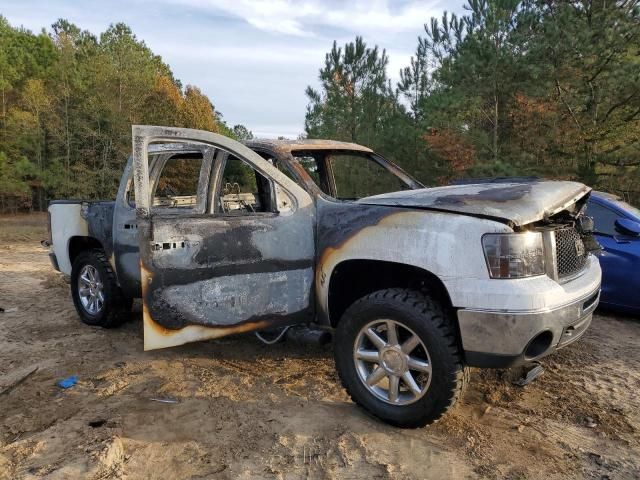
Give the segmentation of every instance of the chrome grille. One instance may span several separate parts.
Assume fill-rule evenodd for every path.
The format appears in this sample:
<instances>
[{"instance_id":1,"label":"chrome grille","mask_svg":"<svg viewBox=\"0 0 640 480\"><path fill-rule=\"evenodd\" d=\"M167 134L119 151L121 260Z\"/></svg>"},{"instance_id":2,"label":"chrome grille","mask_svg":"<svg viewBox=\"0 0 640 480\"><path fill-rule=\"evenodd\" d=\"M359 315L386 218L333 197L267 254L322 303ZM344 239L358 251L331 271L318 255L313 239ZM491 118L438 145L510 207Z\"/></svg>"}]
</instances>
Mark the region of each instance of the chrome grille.
<instances>
[{"instance_id":1,"label":"chrome grille","mask_svg":"<svg viewBox=\"0 0 640 480\"><path fill-rule=\"evenodd\" d=\"M588 254L582 239L576 229L572 225L555 230L554 232L556 244L557 268L559 278L565 278L577 274L585 268Z\"/></svg>"}]
</instances>

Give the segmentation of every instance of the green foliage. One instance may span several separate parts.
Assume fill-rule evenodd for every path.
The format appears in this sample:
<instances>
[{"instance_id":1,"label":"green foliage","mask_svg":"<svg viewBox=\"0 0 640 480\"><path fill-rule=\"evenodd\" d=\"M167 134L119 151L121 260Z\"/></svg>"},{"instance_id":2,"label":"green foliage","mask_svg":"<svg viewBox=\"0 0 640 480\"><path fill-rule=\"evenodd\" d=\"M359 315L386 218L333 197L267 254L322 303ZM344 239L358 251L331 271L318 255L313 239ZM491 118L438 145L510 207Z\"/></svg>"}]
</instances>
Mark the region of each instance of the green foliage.
<instances>
[{"instance_id":1,"label":"green foliage","mask_svg":"<svg viewBox=\"0 0 640 480\"><path fill-rule=\"evenodd\" d=\"M234 138L241 141L246 140L250 140L254 138L254 134L243 125L239 124L234 126L232 130Z\"/></svg>"},{"instance_id":2,"label":"green foliage","mask_svg":"<svg viewBox=\"0 0 640 480\"><path fill-rule=\"evenodd\" d=\"M122 170L131 149L131 123L145 123L196 128L233 135L207 97L194 85L185 88L174 78L170 68L123 24L112 25L97 37L62 18L52 25L51 31L34 34L27 30L12 27L5 18L0 16L0 211L30 205L32 194L36 201L32 208L44 208L46 198L111 198L115 194Z\"/></svg>"},{"instance_id":3,"label":"green foliage","mask_svg":"<svg viewBox=\"0 0 640 480\"><path fill-rule=\"evenodd\" d=\"M468 0L462 17L446 13L440 18L427 20L410 65L400 71L400 80L393 92L386 77L387 56L367 47L360 37L346 46L344 52L334 44L320 72L321 90L307 89L309 101L305 124L307 136L356 141L370 146L396 161L427 184L447 181L455 176L533 175L581 180L599 188L617 192L637 201L640 197L640 9L636 0L609 2L534 0Z\"/></svg>"},{"instance_id":4,"label":"green foliage","mask_svg":"<svg viewBox=\"0 0 640 480\"><path fill-rule=\"evenodd\" d=\"M388 59L385 51L379 52L378 47L368 48L360 36L355 41L345 45L344 50L334 42L332 50L326 55L325 66L320 70L321 92L308 87L306 92L310 101L305 122L308 138L331 137L353 142L370 143L377 141L377 126L387 120L392 109L394 100L386 74Z\"/></svg>"},{"instance_id":5,"label":"green foliage","mask_svg":"<svg viewBox=\"0 0 640 480\"><path fill-rule=\"evenodd\" d=\"M308 87L306 91L309 102L305 119L305 132L307 138L327 138L364 144L409 168L420 178L428 177L422 165L424 145L415 131L416 123L399 99L399 92L393 89L386 73L388 58L385 51L380 52L379 47L369 48L360 36L342 48L334 42L332 49L326 56L325 65L320 71L321 91ZM413 70L406 73L405 90L402 94L409 97L414 96L412 82L418 82L418 89L427 88L422 65L416 66L415 79Z\"/></svg>"}]
</instances>

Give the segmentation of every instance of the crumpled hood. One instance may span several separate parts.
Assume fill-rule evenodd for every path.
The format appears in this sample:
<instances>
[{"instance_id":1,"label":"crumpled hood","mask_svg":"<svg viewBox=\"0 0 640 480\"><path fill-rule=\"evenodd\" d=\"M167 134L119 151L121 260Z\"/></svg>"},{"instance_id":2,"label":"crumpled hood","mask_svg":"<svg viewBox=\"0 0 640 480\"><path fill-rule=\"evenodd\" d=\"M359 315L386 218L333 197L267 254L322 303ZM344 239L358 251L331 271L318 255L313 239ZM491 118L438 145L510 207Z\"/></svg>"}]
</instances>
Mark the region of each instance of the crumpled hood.
<instances>
[{"instance_id":1,"label":"crumpled hood","mask_svg":"<svg viewBox=\"0 0 640 480\"><path fill-rule=\"evenodd\" d=\"M581 183L566 181L533 181L529 182L468 184L395 192L363 198L357 201L363 204L422 208L454 212L471 215L491 217L505 221L517 227L547 218L565 209L591 191L589 187Z\"/></svg>"}]
</instances>

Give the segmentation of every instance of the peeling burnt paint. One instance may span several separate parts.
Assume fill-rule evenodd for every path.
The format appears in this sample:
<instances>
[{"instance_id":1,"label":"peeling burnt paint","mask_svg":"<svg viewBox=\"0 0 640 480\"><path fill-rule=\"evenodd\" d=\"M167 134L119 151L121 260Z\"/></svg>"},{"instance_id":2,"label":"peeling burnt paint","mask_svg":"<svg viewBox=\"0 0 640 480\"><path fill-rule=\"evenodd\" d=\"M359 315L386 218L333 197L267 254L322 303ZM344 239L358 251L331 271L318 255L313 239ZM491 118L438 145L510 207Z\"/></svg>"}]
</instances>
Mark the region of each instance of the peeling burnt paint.
<instances>
[{"instance_id":1,"label":"peeling burnt paint","mask_svg":"<svg viewBox=\"0 0 640 480\"><path fill-rule=\"evenodd\" d=\"M305 191L257 154L225 137L198 131L141 127L138 136L134 135L134 150L136 198L141 199L137 214L145 329L145 348L158 348L223 335L294 322L309 321L313 318L314 305L312 301L314 256L314 227L315 215L311 198ZM291 212L281 215L266 212L238 216L200 212L182 213L177 217L173 212L152 211L144 191L149 177L148 167L142 178L143 185L139 185L140 165L147 162L145 144L169 137L174 141L199 142L215 148L221 148L253 164L260 173L276 181L293 201ZM201 180L199 189L209 184L208 172ZM220 168L214 168L214 175L220 175Z\"/></svg>"},{"instance_id":2,"label":"peeling burnt paint","mask_svg":"<svg viewBox=\"0 0 640 480\"><path fill-rule=\"evenodd\" d=\"M346 246L353 247L352 242L356 240L361 243L366 243L370 237L368 233L386 219L403 212L394 207L372 206L359 205L356 203L329 201L320 198L317 203L318 218L317 235L316 295L318 308L317 313L317 322L326 325L330 325L328 306L328 281Z\"/></svg>"},{"instance_id":3,"label":"peeling burnt paint","mask_svg":"<svg viewBox=\"0 0 640 480\"><path fill-rule=\"evenodd\" d=\"M330 202L324 201L318 203L318 231L317 235L318 257L322 257L322 252L328 248L337 248L349 238L366 228L377 224L386 217L399 211L395 208L391 207L363 206L352 203Z\"/></svg>"},{"instance_id":4,"label":"peeling burnt paint","mask_svg":"<svg viewBox=\"0 0 640 480\"><path fill-rule=\"evenodd\" d=\"M149 298L150 307L155 313L154 320L169 329L181 329L188 325L212 326L212 319L216 320L215 326L231 326L243 323L253 318L278 318L301 312L308 308L312 277L312 268L307 269L259 273L237 274L225 276L218 276L204 280L194 281L184 284L169 284L165 288L152 290L152 294Z\"/></svg>"},{"instance_id":5,"label":"peeling burnt paint","mask_svg":"<svg viewBox=\"0 0 640 480\"><path fill-rule=\"evenodd\" d=\"M105 201L103 202L90 202L87 206L86 212L83 216L87 223L88 231L89 236L98 240L103 248L108 259L113 256L113 218L115 202L111 201Z\"/></svg>"},{"instance_id":6,"label":"peeling burnt paint","mask_svg":"<svg viewBox=\"0 0 640 480\"><path fill-rule=\"evenodd\" d=\"M298 229L305 225L296 218L272 216L259 220L239 217L223 219L218 217L200 218L184 218L178 225L170 219L154 218L154 240L172 242L184 242L183 248L154 251L148 248L148 256L152 263L146 267L152 274L145 300L156 322L169 329L180 329L191 323L208 326L240 323L262 311L266 314L294 314L309 308L313 274L313 241L311 225L306 235ZM275 238L297 237L306 238L307 246L301 242L274 242ZM167 306L181 304L180 314ZM279 303L269 310L270 299L278 299Z\"/></svg>"},{"instance_id":7,"label":"peeling burnt paint","mask_svg":"<svg viewBox=\"0 0 640 480\"><path fill-rule=\"evenodd\" d=\"M452 204L462 206L477 202L490 202L499 203L512 201L521 199L526 195L530 194L532 189L532 183L505 186L504 188L497 188L481 190L474 194L457 194L445 195L438 197L434 203L435 206L440 206Z\"/></svg>"},{"instance_id":8,"label":"peeling burnt paint","mask_svg":"<svg viewBox=\"0 0 640 480\"><path fill-rule=\"evenodd\" d=\"M535 181L524 183L469 184L395 192L358 199L359 204L396 206L406 208L446 211L471 216L494 219L510 225L521 226L548 218L574 204L580 199L588 195L591 189L581 183L565 181Z\"/></svg>"},{"instance_id":9,"label":"peeling burnt paint","mask_svg":"<svg viewBox=\"0 0 640 480\"><path fill-rule=\"evenodd\" d=\"M168 329L156 323L148 312L148 308L144 307L143 315L144 335L144 347L145 351L154 349L165 348L191 342L218 338L228 335L244 333L257 330L289 325L292 320L288 317L262 317L259 319L249 319L239 324L229 327L206 327L198 325L189 325L179 330L174 330Z\"/></svg>"},{"instance_id":10,"label":"peeling burnt paint","mask_svg":"<svg viewBox=\"0 0 640 480\"><path fill-rule=\"evenodd\" d=\"M151 312L149 297L154 294L149 287L153 282L153 273L145 267L144 261L140 261L140 266L142 282L144 341L144 349L149 350L174 346L199 340L212 339L232 334L244 333L253 330L262 329L299 322L297 316L281 315L260 316L259 318L247 318L234 325L198 325L188 314L178 310L175 306L169 305L160 311L160 316L175 314L174 318L164 319L169 325L163 325L157 322ZM182 328L169 328L176 320L181 322Z\"/></svg>"},{"instance_id":11,"label":"peeling burnt paint","mask_svg":"<svg viewBox=\"0 0 640 480\"><path fill-rule=\"evenodd\" d=\"M369 227L373 227L393 213L397 213L397 209L380 207L358 208L351 204L339 204L323 201L319 201L318 206L318 228L316 278L317 322L326 325L330 325L328 306L328 301L323 301L327 295L328 281L337 262L332 262L332 257L339 255L341 248L351 239Z\"/></svg>"},{"instance_id":12,"label":"peeling burnt paint","mask_svg":"<svg viewBox=\"0 0 640 480\"><path fill-rule=\"evenodd\" d=\"M374 153L370 148L358 144L331 140L314 139L292 140L280 140L256 139L244 142L245 145L252 149L261 150L267 150L273 152L274 155L283 156L294 151L319 150L344 150L358 152Z\"/></svg>"},{"instance_id":13,"label":"peeling burnt paint","mask_svg":"<svg viewBox=\"0 0 640 480\"><path fill-rule=\"evenodd\" d=\"M310 321L313 311L310 299L313 282L313 264L312 251L299 253L310 257L295 260L271 259L250 240L255 233L243 229L247 236L237 237L232 235L221 242L222 233L215 234L206 241L193 242L188 240L184 249L153 252L149 249L141 258L151 258L151 264L144 267L146 280L143 284L143 298L149 320L162 326L166 344L170 330L176 335L176 340L182 337L181 330L196 326L210 328L228 333L245 331L253 326L262 328L288 322ZM204 230L215 231L215 226L206 225ZM228 257L224 252L232 252Z\"/></svg>"}]
</instances>

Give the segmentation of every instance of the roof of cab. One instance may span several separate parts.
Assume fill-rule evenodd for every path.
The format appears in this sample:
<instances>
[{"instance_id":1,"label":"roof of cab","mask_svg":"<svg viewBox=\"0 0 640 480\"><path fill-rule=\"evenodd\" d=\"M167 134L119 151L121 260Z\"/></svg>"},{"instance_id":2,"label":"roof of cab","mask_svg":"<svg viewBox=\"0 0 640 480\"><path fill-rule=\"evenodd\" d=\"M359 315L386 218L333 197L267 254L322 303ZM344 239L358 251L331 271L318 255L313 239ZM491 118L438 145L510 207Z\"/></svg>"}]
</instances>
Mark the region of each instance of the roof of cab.
<instances>
[{"instance_id":1,"label":"roof of cab","mask_svg":"<svg viewBox=\"0 0 640 480\"><path fill-rule=\"evenodd\" d=\"M253 139L242 142L249 148L254 149L263 149L273 151L283 155L295 151L326 150L334 150L355 151L369 153L374 153L371 149L367 147L353 143L330 140L309 139L293 140L267 139ZM194 143L189 143L169 142L171 143L153 144L149 145L149 153L155 154L181 152L188 153L200 151L207 146Z\"/></svg>"},{"instance_id":2,"label":"roof of cab","mask_svg":"<svg viewBox=\"0 0 640 480\"><path fill-rule=\"evenodd\" d=\"M271 139L254 139L243 142L248 148L262 148L275 151L279 153L289 153L293 151L328 150L346 150L372 153L373 151L367 147L353 143L330 140L308 139L289 140Z\"/></svg>"}]
</instances>

